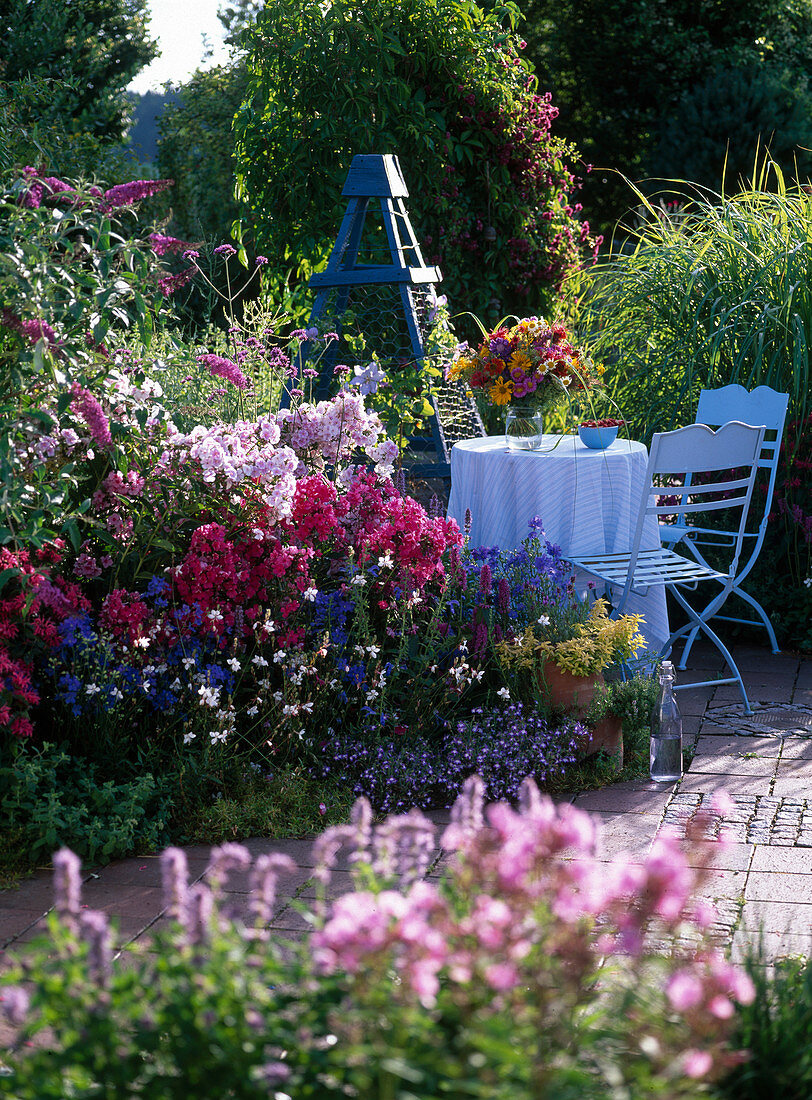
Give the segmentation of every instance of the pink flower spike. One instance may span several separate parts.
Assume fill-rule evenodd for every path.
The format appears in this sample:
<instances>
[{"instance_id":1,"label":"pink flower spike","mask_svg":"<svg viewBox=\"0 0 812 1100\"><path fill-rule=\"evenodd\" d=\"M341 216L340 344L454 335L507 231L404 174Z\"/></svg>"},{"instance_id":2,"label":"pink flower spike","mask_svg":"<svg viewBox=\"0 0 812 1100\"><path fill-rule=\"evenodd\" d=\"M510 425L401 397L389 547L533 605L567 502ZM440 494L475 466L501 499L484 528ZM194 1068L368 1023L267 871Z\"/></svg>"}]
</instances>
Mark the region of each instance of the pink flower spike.
<instances>
[{"instance_id":1,"label":"pink flower spike","mask_svg":"<svg viewBox=\"0 0 812 1100\"><path fill-rule=\"evenodd\" d=\"M223 357L212 354L204 354L197 357L197 361L204 365L211 375L221 377L230 382L238 389L247 389L249 384L248 380L236 363Z\"/></svg>"}]
</instances>

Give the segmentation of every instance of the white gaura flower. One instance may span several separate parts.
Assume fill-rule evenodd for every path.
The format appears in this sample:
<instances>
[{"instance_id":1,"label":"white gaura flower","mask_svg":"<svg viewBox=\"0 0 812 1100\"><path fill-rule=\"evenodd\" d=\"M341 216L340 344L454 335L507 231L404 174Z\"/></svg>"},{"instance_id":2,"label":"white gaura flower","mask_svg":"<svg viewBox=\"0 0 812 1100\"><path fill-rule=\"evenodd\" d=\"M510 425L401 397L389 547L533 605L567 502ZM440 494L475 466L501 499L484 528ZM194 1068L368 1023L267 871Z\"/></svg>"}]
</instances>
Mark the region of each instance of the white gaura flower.
<instances>
[{"instance_id":1,"label":"white gaura flower","mask_svg":"<svg viewBox=\"0 0 812 1100\"><path fill-rule=\"evenodd\" d=\"M239 672L241 669L240 661L235 658L231 658L226 661L226 665L234 672Z\"/></svg>"},{"instance_id":2,"label":"white gaura flower","mask_svg":"<svg viewBox=\"0 0 812 1100\"><path fill-rule=\"evenodd\" d=\"M351 584L361 586L366 584L366 578L362 574L358 574L351 579Z\"/></svg>"},{"instance_id":3,"label":"white gaura flower","mask_svg":"<svg viewBox=\"0 0 812 1100\"><path fill-rule=\"evenodd\" d=\"M196 738L196 733L192 731L188 731L184 736L183 741L184 744L188 744Z\"/></svg>"},{"instance_id":4,"label":"white gaura flower","mask_svg":"<svg viewBox=\"0 0 812 1100\"><path fill-rule=\"evenodd\" d=\"M546 626L550 625L550 617L547 615L541 615L537 621L539 625Z\"/></svg>"},{"instance_id":5,"label":"white gaura flower","mask_svg":"<svg viewBox=\"0 0 812 1100\"><path fill-rule=\"evenodd\" d=\"M510 699L510 693L507 688L503 687L496 692L497 696L502 699L506 701Z\"/></svg>"},{"instance_id":6,"label":"white gaura flower","mask_svg":"<svg viewBox=\"0 0 812 1100\"><path fill-rule=\"evenodd\" d=\"M304 600L310 602L314 602L317 597L319 593L317 588L310 586L304 591L302 595Z\"/></svg>"}]
</instances>

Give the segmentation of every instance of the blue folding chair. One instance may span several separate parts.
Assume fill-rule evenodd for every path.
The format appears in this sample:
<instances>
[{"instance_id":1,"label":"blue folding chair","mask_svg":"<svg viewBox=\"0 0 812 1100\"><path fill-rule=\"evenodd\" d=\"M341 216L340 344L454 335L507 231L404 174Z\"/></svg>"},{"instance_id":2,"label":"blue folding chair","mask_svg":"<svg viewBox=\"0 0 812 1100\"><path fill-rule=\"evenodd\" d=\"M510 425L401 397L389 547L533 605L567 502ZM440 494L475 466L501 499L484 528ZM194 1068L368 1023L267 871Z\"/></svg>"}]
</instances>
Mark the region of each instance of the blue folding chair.
<instances>
[{"instance_id":1,"label":"blue folding chair","mask_svg":"<svg viewBox=\"0 0 812 1100\"><path fill-rule=\"evenodd\" d=\"M740 618L719 614L720 604L712 617L723 621L766 627L773 653L780 652L772 625L760 603L740 586L755 565L763 544L772 500L789 397L766 386L761 386L749 392L736 384L713 390L701 390L695 422L716 428L732 420L767 426L757 467L769 472L758 528L744 533L750 555L740 564L729 593L738 597L753 608L759 618ZM687 524L679 520L675 523L660 524L661 543L671 548L678 544L704 565L709 564L700 548L730 547L735 537L734 532ZM696 627L687 637L678 667L684 670L692 646L699 632Z\"/></svg>"},{"instance_id":2,"label":"blue folding chair","mask_svg":"<svg viewBox=\"0 0 812 1100\"><path fill-rule=\"evenodd\" d=\"M752 713L742 679L730 652L708 623L731 593L738 574L738 564L746 533L747 518L760 460L765 428L731 421L714 432L709 426L696 424L652 437L645 488L629 552L566 559L604 584L613 607L612 617L622 615L630 594L645 596L651 586L664 585L686 612L689 622L672 632L659 656L669 655L675 641L700 629L721 652L732 674L728 677L678 685L678 689L733 683L739 686L746 715ZM737 521L732 532L728 570L716 569L695 559L685 557L666 547L643 551L640 546L646 516L674 515L680 523L689 514L728 510ZM696 589L701 582L714 582L721 590L701 611L690 605L681 589ZM660 503L666 493L669 502Z\"/></svg>"}]
</instances>

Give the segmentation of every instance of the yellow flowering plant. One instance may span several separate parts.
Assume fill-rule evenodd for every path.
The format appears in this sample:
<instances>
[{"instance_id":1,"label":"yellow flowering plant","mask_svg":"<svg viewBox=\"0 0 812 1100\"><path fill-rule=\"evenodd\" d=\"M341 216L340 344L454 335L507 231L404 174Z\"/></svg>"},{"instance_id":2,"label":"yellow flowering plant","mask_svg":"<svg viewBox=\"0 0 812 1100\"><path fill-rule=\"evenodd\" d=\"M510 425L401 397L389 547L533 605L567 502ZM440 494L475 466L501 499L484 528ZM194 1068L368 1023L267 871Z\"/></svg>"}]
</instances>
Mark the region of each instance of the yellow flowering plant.
<instances>
[{"instance_id":1,"label":"yellow flowering plant","mask_svg":"<svg viewBox=\"0 0 812 1100\"><path fill-rule=\"evenodd\" d=\"M603 386L603 367L595 364L574 342L566 327L558 322L550 324L540 317L527 317L508 327L504 320L494 331L488 332L480 324L483 340L477 350L463 346L446 371L447 379L464 381L475 391L480 391L491 404L498 406L513 404L529 405L540 411L550 410L571 395L584 395Z\"/></svg>"},{"instance_id":2,"label":"yellow flowering plant","mask_svg":"<svg viewBox=\"0 0 812 1100\"><path fill-rule=\"evenodd\" d=\"M550 662L574 676L583 677L593 676L615 663L633 659L646 642L639 631L642 615L625 615L610 619L606 599L598 598L591 605L576 602L568 607L563 615L542 615L537 623L531 624L520 638L498 644L496 648L499 659L508 666L521 670L535 671Z\"/></svg>"}]
</instances>

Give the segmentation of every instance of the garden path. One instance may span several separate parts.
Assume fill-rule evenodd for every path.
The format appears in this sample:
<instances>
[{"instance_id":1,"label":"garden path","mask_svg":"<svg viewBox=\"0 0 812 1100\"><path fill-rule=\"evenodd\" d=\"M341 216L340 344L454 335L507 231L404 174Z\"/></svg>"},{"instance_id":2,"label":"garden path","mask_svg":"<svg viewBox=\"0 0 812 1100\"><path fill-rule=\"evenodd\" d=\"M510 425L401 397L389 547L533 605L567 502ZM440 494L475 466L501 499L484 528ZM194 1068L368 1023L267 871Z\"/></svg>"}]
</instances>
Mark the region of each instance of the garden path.
<instances>
[{"instance_id":1,"label":"garden path","mask_svg":"<svg viewBox=\"0 0 812 1100\"><path fill-rule=\"evenodd\" d=\"M607 861L622 851L640 859L661 827L678 824L717 791L727 791L733 804L723 823L732 841L715 855L713 872L702 892L717 902L717 933L739 954L762 927L765 947L770 956L788 953L812 954L812 660L786 654L774 656L764 648L738 646L733 649L753 704L754 717L744 720L737 690L729 685L680 692L678 698L684 721L684 743L692 759L681 782L662 786L643 781L625 782L572 797L575 805L597 816L602 826L598 856ZM103 909L116 918L119 944L145 940L164 922L159 861L156 855L120 861L85 873L82 901L89 907ZM44 869L11 890L0 891L0 960L15 956L41 930L52 902L51 873ZM296 903L314 898L310 839L268 840L247 841L250 852L283 851L291 857L297 869L281 879L274 928L282 938L301 937L308 927ZM720 668L716 650L695 646L689 672L714 672ZM191 878L201 877L208 862L208 847L186 848ZM247 898L248 880L237 875L228 880L229 902L237 907ZM339 864L331 888L334 896L351 885L347 866ZM448 815L434 814L439 830ZM437 848L438 866L449 856Z\"/></svg>"}]
</instances>

